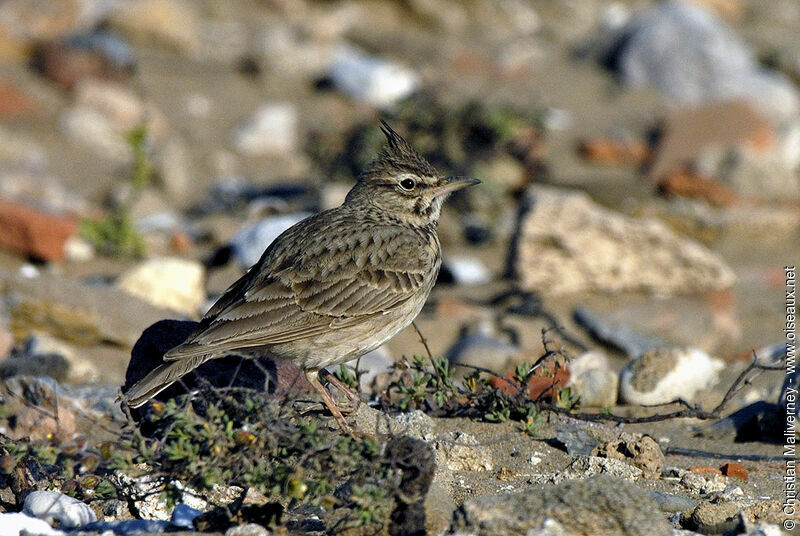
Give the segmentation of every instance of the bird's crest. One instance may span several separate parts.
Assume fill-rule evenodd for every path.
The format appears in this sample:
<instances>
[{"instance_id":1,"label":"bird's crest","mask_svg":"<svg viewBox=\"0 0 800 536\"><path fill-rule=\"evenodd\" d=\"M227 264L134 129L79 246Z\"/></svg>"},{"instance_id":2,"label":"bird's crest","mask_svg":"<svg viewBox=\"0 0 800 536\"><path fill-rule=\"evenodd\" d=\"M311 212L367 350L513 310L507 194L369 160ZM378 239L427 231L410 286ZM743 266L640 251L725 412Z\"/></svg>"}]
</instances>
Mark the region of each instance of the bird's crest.
<instances>
[{"instance_id":1,"label":"bird's crest","mask_svg":"<svg viewBox=\"0 0 800 536\"><path fill-rule=\"evenodd\" d=\"M433 166L402 137L385 121L381 119L381 129L387 140L386 146L362 173L362 178L364 178L378 174L410 172L420 176L438 176L437 172Z\"/></svg>"}]
</instances>

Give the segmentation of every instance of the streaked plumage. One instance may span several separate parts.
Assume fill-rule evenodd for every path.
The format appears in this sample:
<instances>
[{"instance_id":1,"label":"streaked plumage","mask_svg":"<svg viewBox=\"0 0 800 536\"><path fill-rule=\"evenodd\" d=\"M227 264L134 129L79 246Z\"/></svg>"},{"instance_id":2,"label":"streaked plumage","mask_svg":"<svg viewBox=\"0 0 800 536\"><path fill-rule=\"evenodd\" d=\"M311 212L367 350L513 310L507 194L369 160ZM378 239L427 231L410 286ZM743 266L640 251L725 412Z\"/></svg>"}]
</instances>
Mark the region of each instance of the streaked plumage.
<instances>
[{"instance_id":1,"label":"streaked plumage","mask_svg":"<svg viewBox=\"0 0 800 536\"><path fill-rule=\"evenodd\" d=\"M412 322L422 308L436 280L442 260L436 229L442 202L450 192L478 182L475 178L441 178L430 164L384 122L387 146L359 177L342 206L309 217L287 230L268 247L257 264L232 285L206 314L197 331L183 343L164 354L165 362L126 392L123 399L135 408L205 361L231 353L269 356L292 361L301 367L341 425L345 426L340 413L316 377L321 368L349 361L380 346Z\"/></svg>"}]
</instances>

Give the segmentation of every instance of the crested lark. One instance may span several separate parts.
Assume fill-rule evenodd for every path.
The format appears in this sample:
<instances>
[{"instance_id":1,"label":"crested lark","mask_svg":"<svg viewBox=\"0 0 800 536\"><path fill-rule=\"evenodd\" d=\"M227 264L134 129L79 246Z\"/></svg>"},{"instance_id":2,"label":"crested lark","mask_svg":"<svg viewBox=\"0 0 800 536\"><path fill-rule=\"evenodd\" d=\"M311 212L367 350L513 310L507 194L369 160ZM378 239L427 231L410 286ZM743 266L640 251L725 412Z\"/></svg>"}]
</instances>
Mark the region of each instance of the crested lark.
<instances>
[{"instance_id":1,"label":"crested lark","mask_svg":"<svg viewBox=\"0 0 800 536\"><path fill-rule=\"evenodd\" d=\"M438 275L441 262L440 246L436 231L443 201L451 192L481 182L469 177L441 177L434 168L383 121L382 130L389 143L362 173L341 206L309 217L288 229L268 247L257 264L229 288L204 317L198 329L186 341L164 354L165 362L123 394L127 405L138 407L202 363L233 352L252 357L265 354L297 364L343 429L348 430L343 417L317 376L321 369L357 358L383 344L412 322L424 305Z\"/></svg>"}]
</instances>

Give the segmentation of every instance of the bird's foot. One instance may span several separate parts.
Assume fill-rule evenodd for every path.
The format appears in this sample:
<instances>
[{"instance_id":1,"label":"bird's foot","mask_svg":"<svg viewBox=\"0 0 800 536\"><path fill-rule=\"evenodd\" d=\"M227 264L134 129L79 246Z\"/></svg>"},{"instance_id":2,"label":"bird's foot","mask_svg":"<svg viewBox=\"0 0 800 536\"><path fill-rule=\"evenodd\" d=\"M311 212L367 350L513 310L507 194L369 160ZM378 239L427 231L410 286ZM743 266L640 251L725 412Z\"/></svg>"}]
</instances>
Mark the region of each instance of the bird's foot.
<instances>
[{"instance_id":1,"label":"bird's foot","mask_svg":"<svg viewBox=\"0 0 800 536\"><path fill-rule=\"evenodd\" d=\"M361 436L355 432L347 423L342 413L335 403L330 393L318 380L318 371L305 371L306 378L315 390L319 393L322 398L323 402L330 412L343 432L358 440Z\"/></svg>"},{"instance_id":2,"label":"bird's foot","mask_svg":"<svg viewBox=\"0 0 800 536\"><path fill-rule=\"evenodd\" d=\"M346 396L350 403L340 408L345 413L351 413L357 410L362 402L361 398L358 393L354 392L333 374L325 369L321 369L320 373L328 383L334 386Z\"/></svg>"}]
</instances>

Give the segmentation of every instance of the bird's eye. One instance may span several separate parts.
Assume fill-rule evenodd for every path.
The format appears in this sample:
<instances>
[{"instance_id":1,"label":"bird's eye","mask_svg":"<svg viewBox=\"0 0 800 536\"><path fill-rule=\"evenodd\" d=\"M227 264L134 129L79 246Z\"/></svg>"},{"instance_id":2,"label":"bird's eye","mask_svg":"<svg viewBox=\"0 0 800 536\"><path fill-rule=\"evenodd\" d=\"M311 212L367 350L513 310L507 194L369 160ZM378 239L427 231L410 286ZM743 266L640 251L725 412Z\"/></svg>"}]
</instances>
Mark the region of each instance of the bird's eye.
<instances>
[{"instance_id":1,"label":"bird's eye","mask_svg":"<svg viewBox=\"0 0 800 536\"><path fill-rule=\"evenodd\" d=\"M415 186L415 184L416 184L414 180L409 178L405 178L407 179L404 179L400 182L400 186L404 189L408 191L412 190Z\"/></svg>"}]
</instances>

